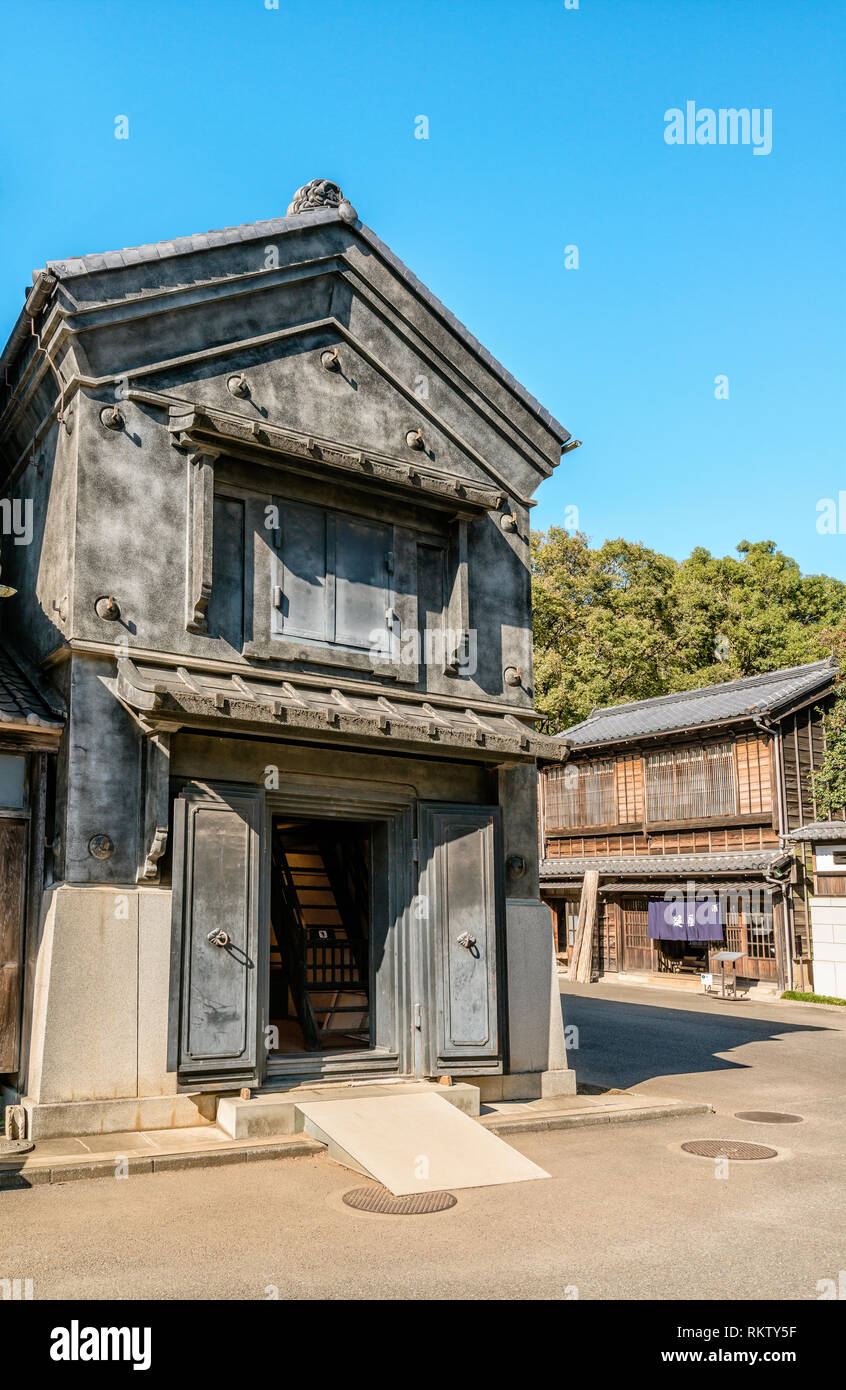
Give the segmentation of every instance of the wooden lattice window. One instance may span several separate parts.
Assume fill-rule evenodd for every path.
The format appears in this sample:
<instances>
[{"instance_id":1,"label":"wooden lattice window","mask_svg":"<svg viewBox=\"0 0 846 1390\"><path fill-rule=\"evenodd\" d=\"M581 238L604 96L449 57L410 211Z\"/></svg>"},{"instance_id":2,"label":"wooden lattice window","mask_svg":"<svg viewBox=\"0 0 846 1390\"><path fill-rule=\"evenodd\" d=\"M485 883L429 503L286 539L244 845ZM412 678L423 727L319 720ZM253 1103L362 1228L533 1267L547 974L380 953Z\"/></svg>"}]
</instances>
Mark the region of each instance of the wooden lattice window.
<instances>
[{"instance_id":1,"label":"wooden lattice window","mask_svg":"<svg viewBox=\"0 0 846 1390\"><path fill-rule=\"evenodd\" d=\"M729 902L725 907L725 946L727 950L740 952L748 958L755 960L766 960L775 959L776 954L773 912L741 911L740 907Z\"/></svg>"},{"instance_id":2,"label":"wooden lattice window","mask_svg":"<svg viewBox=\"0 0 846 1390\"><path fill-rule=\"evenodd\" d=\"M776 953L774 926L772 913L751 913L745 919L747 944L746 953L750 959L775 959Z\"/></svg>"},{"instance_id":3,"label":"wooden lattice window","mask_svg":"<svg viewBox=\"0 0 846 1390\"><path fill-rule=\"evenodd\" d=\"M567 899L562 905L563 913L566 918L566 940L568 952L572 949L575 943L579 911L579 901Z\"/></svg>"},{"instance_id":4,"label":"wooden lattice window","mask_svg":"<svg viewBox=\"0 0 846 1390\"><path fill-rule=\"evenodd\" d=\"M580 827L610 825L618 822L614 759L598 759L588 762L567 764L563 767L548 769L545 774L545 817L547 826L562 827Z\"/></svg>"},{"instance_id":5,"label":"wooden lattice window","mask_svg":"<svg viewBox=\"0 0 846 1390\"><path fill-rule=\"evenodd\" d=\"M638 949L648 948L652 946L652 942L648 935L648 909L645 900L631 899L625 899L621 901L624 931L624 943L627 948Z\"/></svg>"},{"instance_id":6,"label":"wooden lattice window","mask_svg":"<svg viewBox=\"0 0 846 1390\"><path fill-rule=\"evenodd\" d=\"M666 750L645 755L647 821L652 822L704 819L735 814L737 807L733 749L731 741Z\"/></svg>"},{"instance_id":7,"label":"wooden lattice window","mask_svg":"<svg viewBox=\"0 0 846 1390\"><path fill-rule=\"evenodd\" d=\"M725 947L729 951L744 953L742 917L737 907L728 906L726 910L725 933Z\"/></svg>"}]
</instances>

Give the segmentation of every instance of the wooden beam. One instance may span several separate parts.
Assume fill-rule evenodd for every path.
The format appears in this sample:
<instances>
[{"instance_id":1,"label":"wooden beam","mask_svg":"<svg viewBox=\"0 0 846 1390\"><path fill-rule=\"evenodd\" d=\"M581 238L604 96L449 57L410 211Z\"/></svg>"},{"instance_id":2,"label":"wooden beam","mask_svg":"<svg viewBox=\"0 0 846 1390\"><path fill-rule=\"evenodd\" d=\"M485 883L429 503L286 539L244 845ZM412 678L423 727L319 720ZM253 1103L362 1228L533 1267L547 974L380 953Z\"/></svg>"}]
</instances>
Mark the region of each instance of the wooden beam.
<instances>
[{"instance_id":1,"label":"wooden beam","mask_svg":"<svg viewBox=\"0 0 846 1390\"><path fill-rule=\"evenodd\" d=\"M568 971L568 978L574 982L589 982L591 974L592 942L596 917L599 874L597 870L587 870L584 875L574 947Z\"/></svg>"}]
</instances>

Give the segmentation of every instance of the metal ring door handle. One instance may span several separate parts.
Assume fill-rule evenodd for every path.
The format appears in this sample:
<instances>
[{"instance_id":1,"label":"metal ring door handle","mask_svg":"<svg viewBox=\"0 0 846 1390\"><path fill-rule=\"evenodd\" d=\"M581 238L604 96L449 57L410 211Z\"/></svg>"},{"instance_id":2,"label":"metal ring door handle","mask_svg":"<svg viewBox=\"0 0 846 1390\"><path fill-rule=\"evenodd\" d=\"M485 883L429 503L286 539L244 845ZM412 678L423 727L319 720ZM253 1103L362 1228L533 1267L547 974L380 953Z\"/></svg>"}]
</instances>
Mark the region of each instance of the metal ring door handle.
<instances>
[{"instance_id":1,"label":"metal ring door handle","mask_svg":"<svg viewBox=\"0 0 846 1390\"><path fill-rule=\"evenodd\" d=\"M207 939L210 944L223 948L229 944L229 935L221 929L214 929L207 934Z\"/></svg>"}]
</instances>

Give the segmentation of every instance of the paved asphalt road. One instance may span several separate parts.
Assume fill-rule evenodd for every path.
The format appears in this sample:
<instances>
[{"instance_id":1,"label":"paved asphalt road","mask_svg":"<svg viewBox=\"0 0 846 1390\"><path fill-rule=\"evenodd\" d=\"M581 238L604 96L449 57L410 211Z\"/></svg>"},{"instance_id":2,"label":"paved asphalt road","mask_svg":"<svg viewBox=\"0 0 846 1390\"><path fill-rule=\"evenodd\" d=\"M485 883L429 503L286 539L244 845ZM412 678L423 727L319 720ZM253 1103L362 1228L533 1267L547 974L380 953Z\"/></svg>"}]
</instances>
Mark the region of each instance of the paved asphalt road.
<instances>
[{"instance_id":1,"label":"paved asphalt road","mask_svg":"<svg viewBox=\"0 0 846 1390\"><path fill-rule=\"evenodd\" d=\"M277 1289L280 1298L337 1299L376 1298L579 1299L817 1299L817 1283L846 1269L846 1019L841 1013L785 1004L721 1005L675 992L626 987L567 985L566 1018L580 1029L575 1064L582 1080L714 1103L718 1114L519 1137L511 1142L550 1173L553 1180L460 1192L455 1209L429 1217L393 1218L355 1213L341 1205L341 1194L360 1180L323 1156L117 1180L88 1181L0 1194L0 1277L33 1278L35 1298L264 1299ZM781 1151L778 1160L731 1164L728 1178L716 1178L714 1162L683 1155L678 1145L691 1137L744 1138L768 1142ZM803 1115L803 1124L764 1127L735 1119L734 1111L747 1108L788 1110Z\"/></svg>"}]
</instances>

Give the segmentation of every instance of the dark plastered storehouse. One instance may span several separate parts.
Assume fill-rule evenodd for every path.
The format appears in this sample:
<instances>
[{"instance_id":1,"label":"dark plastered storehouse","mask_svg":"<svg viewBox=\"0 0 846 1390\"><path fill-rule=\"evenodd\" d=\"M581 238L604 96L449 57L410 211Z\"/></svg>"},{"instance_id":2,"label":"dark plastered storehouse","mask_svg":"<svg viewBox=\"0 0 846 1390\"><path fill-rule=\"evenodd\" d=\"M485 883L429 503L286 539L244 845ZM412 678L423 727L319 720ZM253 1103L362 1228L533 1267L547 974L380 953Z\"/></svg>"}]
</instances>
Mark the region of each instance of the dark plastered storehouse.
<instances>
[{"instance_id":1,"label":"dark plastered storehouse","mask_svg":"<svg viewBox=\"0 0 846 1390\"><path fill-rule=\"evenodd\" d=\"M3 574L18 593L3 605L4 640L25 656L68 711L45 795L45 878L21 944L15 1052L2 1077L32 1136L189 1124L211 1118L220 1094L326 1076L476 1077L485 1094L531 1097L572 1090L555 979L550 913L538 898L536 760L567 756L563 744L537 734L532 695L529 517L534 490L554 469L569 436L361 222L336 185L316 180L299 191L284 218L49 265L38 273L3 356L0 426L4 496L32 503L32 543L3 546Z\"/></svg>"}]
</instances>

